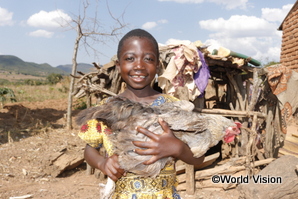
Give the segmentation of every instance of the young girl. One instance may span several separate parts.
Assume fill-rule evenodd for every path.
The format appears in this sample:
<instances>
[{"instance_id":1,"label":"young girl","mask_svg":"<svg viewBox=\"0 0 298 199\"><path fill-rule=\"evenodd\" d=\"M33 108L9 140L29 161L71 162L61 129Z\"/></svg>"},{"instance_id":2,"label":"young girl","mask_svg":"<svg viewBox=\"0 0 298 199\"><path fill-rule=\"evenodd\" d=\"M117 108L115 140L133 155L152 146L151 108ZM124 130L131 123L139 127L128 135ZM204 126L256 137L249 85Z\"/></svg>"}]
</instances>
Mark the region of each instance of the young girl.
<instances>
[{"instance_id":1,"label":"young girl","mask_svg":"<svg viewBox=\"0 0 298 199\"><path fill-rule=\"evenodd\" d=\"M138 176L132 173L127 173L119 167L118 157L113 151L106 134L111 133L111 130L102 123L95 120L90 120L87 124L82 127L79 136L88 143L85 149L84 155L86 160L89 165L100 170L117 183L113 198L130 199L149 199L158 198L165 199L180 198L175 189L176 183L176 172L174 166L174 162L169 163L165 168L161 170L159 175L154 178L146 178ZM161 104L179 100L171 96L159 93L151 87L151 83L155 77L158 69L159 61L159 54L158 45L154 37L149 33L140 29L136 29L127 33L119 42L117 54L118 60L116 66L127 86L126 90L122 93L118 95L149 106L157 106ZM151 164L164 157L173 157L181 160L189 164L201 164L205 157L194 158L192 153L186 144L174 136L166 122L160 120L159 122L164 131L163 134L158 135L140 126L136 127L137 131L149 137L151 140L146 142L138 141L132 142L136 147L135 152L140 155L152 155L152 158L143 164ZM96 148L103 143L108 155L107 157L101 156ZM110 98L107 98L100 103L104 103Z\"/></svg>"}]
</instances>

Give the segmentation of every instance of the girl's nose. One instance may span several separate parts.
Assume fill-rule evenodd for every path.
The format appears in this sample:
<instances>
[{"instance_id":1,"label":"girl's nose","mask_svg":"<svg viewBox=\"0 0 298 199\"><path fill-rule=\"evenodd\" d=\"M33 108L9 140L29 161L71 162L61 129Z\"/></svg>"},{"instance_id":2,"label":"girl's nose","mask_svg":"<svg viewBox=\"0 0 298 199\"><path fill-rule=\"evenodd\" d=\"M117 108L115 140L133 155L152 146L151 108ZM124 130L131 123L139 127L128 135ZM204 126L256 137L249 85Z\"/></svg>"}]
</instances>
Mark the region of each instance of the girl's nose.
<instances>
[{"instance_id":1,"label":"girl's nose","mask_svg":"<svg viewBox=\"0 0 298 199\"><path fill-rule=\"evenodd\" d=\"M144 62L140 59L141 60L136 60L134 67L136 69L141 69L146 68L144 66Z\"/></svg>"}]
</instances>

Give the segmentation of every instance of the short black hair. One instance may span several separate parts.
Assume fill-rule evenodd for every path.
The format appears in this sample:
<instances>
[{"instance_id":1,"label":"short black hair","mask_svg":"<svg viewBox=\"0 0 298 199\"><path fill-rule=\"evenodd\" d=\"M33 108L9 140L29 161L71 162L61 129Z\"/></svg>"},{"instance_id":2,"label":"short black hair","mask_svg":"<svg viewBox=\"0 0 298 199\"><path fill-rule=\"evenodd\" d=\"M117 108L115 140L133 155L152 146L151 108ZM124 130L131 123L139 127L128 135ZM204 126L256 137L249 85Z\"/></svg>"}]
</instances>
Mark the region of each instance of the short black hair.
<instances>
[{"instance_id":1,"label":"short black hair","mask_svg":"<svg viewBox=\"0 0 298 199\"><path fill-rule=\"evenodd\" d=\"M155 47L157 55L158 60L159 58L159 49L158 44L155 38L148 32L142 29L134 29L125 34L119 42L118 46L117 55L118 60L120 57L120 53L122 49L124 41L129 38L133 37L146 38L152 41L152 42Z\"/></svg>"}]
</instances>

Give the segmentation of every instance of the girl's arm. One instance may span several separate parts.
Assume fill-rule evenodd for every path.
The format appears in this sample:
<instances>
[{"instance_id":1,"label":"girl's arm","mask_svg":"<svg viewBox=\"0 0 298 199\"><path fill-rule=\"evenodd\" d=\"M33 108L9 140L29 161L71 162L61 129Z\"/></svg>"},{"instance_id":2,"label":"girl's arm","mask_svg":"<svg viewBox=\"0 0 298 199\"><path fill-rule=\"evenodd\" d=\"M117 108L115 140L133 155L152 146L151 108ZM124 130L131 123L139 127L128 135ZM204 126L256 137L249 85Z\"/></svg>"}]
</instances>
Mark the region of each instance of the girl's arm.
<instances>
[{"instance_id":1,"label":"girl's arm","mask_svg":"<svg viewBox=\"0 0 298 199\"><path fill-rule=\"evenodd\" d=\"M125 174L124 170L120 168L120 166L118 162L118 157L117 155L113 155L109 157L105 157L101 155L100 154L96 149L88 145L86 145L84 153L84 157L86 161L91 167L96 168L100 170L114 181L116 181Z\"/></svg>"},{"instance_id":2,"label":"girl's arm","mask_svg":"<svg viewBox=\"0 0 298 199\"><path fill-rule=\"evenodd\" d=\"M137 127L137 131L149 137L152 140L147 142L139 141L134 141L133 144L138 147L146 149L135 149L135 152L141 155L153 155L151 159L143 163L146 164L151 164L164 157L173 157L181 160L189 164L196 165L201 164L204 160L204 156L197 158L193 158L193 154L187 144L186 144L176 137L171 130L166 122L161 119L160 118L159 122L164 131L163 133L159 135L152 132L146 129L141 127Z\"/></svg>"}]
</instances>

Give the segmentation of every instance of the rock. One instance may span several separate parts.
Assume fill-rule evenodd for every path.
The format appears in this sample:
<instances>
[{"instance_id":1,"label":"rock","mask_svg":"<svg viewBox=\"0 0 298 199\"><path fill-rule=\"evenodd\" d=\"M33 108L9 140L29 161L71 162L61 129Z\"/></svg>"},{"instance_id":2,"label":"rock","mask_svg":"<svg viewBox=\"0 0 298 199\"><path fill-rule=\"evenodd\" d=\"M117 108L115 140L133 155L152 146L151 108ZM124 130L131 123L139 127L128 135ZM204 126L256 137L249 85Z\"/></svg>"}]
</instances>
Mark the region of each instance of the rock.
<instances>
[{"instance_id":1,"label":"rock","mask_svg":"<svg viewBox=\"0 0 298 199\"><path fill-rule=\"evenodd\" d=\"M257 174L250 179L248 183L244 184L240 184L237 188L240 195L239 199L252 199L250 198L259 199L267 198L272 199L287 199L298 198L298 179L297 174L296 165L298 165L298 158L290 155L286 155L277 159L271 163Z\"/></svg>"},{"instance_id":2,"label":"rock","mask_svg":"<svg viewBox=\"0 0 298 199\"><path fill-rule=\"evenodd\" d=\"M50 164L45 166L43 170L45 173L54 177L57 177L65 171L70 170L75 168L84 162L83 149L82 149L78 147L75 147L70 150L66 148L65 148L55 153L50 155Z\"/></svg>"}]
</instances>

